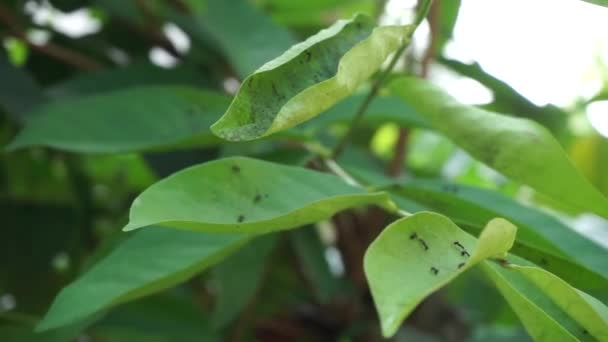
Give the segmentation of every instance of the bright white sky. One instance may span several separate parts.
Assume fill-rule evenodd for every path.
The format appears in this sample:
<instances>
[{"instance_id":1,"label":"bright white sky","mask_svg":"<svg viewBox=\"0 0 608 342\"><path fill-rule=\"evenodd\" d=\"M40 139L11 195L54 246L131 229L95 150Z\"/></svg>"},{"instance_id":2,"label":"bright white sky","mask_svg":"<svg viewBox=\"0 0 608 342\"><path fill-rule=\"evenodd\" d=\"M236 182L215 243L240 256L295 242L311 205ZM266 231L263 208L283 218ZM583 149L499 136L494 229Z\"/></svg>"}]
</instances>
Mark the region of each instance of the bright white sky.
<instances>
[{"instance_id":1,"label":"bright white sky","mask_svg":"<svg viewBox=\"0 0 608 342\"><path fill-rule=\"evenodd\" d=\"M578 0L463 0L454 36L454 41L446 52L451 56L464 61L477 61L489 73L507 82L522 94L538 105L550 103L562 106L571 105L576 98L588 98L594 95L602 86L601 63L608 69L608 9ZM596 104L590 108L588 115L593 126L604 135L608 137L608 107L604 104Z\"/></svg>"}]
</instances>

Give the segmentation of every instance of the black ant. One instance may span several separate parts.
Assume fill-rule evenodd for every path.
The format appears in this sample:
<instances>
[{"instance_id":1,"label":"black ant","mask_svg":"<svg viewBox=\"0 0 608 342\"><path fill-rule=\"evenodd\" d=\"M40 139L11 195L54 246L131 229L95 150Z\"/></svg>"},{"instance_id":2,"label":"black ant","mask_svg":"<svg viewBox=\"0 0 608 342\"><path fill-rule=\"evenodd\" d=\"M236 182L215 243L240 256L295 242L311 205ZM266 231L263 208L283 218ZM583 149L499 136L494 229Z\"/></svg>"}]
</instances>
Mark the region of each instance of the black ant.
<instances>
[{"instance_id":1,"label":"black ant","mask_svg":"<svg viewBox=\"0 0 608 342\"><path fill-rule=\"evenodd\" d=\"M437 268L433 267L430 268L431 273L434 273L432 274L436 275L440 272L439 271Z\"/></svg>"}]
</instances>

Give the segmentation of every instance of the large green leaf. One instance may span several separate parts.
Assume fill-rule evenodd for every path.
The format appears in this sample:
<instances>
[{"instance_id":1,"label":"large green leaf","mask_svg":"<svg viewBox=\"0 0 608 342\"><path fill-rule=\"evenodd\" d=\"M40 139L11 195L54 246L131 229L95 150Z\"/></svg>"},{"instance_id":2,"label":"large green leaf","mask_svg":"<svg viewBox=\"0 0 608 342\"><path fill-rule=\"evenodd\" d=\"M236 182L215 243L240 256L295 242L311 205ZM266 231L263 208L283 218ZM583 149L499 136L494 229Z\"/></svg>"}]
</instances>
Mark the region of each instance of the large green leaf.
<instances>
[{"instance_id":1,"label":"large green leaf","mask_svg":"<svg viewBox=\"0 0 608 342\"><path fill-rule=\"evenodd\" d=\"M168 86L150 86L116 91L66 100L47 105L37 110L32 119L7 148L12 149L42 145L70 151L89 153L111 153L144 150L182 144L209 144L217 141L208 128L227 106L227 98L219 94L186 87Z\"/></svg>"},{"instance_id":2,"label":"large green leaf","mask_svg":"<svg viewBox=\"0 0 608 342\"><path fill-rule=\"evenodd\" d=\"M487 258L504 256L513 244L517 228L504 219L495 219L489 222L478 240L462 230L445 216L428 212L421 212L395 222L388 226L370 246L365 255L364 262L365 271L380 318L383 335L387 337L395 334L405 317L426 297L437 290L474 265Z\"/></svg>"},{"instance_id":3,"label":"large green leaf","mask_svg":"<svg viewBox=\"0 0 608 342\"><path fill-rule=\"evenodd\" d=\"M214 235L184 231L159 227L152 227L134 235L118 247L73 283L60 292L43 320L38 327L39 331L63 326L84 319L101 310L168 288L185 280L206 268L216 263L249 240L249 236L229 234Z\"/></svg>"},{"instance_id":4,"label":"large green leaf","mask_svg":"<svg viewBox=\"0 0 608 342\"><path fill-rule=\"evenodd\" d=\"M608 309L596 299L574 288L556 276L537 267L513 265L506 268L490 262L484 263L483 268L487 275L493 280L497 287L522 321L528 332L536 341L592 341L596 340L603 341L608 340Z\"/></svg>"},{"instance_id":5,"label":"large green leaf","mask_svg":"<svg viewBox=\"0 0 608 342\"><path fill-rule=\"evenodd\" d=\"M439 181L411 180L391 190L396 194L414 200L448 216L457 222L482 228L484 223L494 217L503 217L518 226L517 246L513 249L514 253L520 255L557 274L578 286L596 287L597 279L590 279L581 267L585 268L603 279L599 284L605 287L608 280L608 265L600 256L608 256L608 250L581 235L557 219L536 209L519 204L512 199L497 192L469 186L450 184Z\"/></svg>"},{"instance_id":6,"label":"large green leaf","mask_svg":"<svg viewBox=\"0 0 608 342\"><path fill-rule=\"evenodd\" d=\"M262 233L297 227L331 217L335 213L348 208L370 204L376 204L392 210L394 205L385 192L369 193L363 189L346 184L338 177L301 168L281 165L242 157L233 157L206 163L183 170L153 185L136 198L131 208L129 224L124 229L129 230L157 224L185 229L215 232L237 232Z\"/></svg>"},{"instance_id":7,"label":"large green leaf","mask_svg":"<svg viewBox=\"0 0 608 342\"><path fill-rule=\"evenodd\" d=\"M212 126L212 131L223 139L236 141L256 139L294 126L315 116L330 107L341 99L353 93L358 86L365 81L380 67L387 57L408 39L413 30L413 26L387 26L375 28L371 19L360 14L349 20L339 20L335 24L287 50L284 54L265 64L254 73L245 79L232 103L222 118Z\"/></svg>"},{"instance_id":8,"label":"large green leaf","mask_svg":"<svg viewBox=\"0 0 608 342\"><path fill-rule=\"evenodd\" d=\"M530 120L506 116L461 104L438 87L427 81L413 78L403 78L394 82L391 87L405 102L430 121L438 130L476 158L505 175L534 188L538 191L579 209L592 211L608 218L608 200L581 175L569 159L559 144L544 127Z\"/></svg>"}]
</instances>

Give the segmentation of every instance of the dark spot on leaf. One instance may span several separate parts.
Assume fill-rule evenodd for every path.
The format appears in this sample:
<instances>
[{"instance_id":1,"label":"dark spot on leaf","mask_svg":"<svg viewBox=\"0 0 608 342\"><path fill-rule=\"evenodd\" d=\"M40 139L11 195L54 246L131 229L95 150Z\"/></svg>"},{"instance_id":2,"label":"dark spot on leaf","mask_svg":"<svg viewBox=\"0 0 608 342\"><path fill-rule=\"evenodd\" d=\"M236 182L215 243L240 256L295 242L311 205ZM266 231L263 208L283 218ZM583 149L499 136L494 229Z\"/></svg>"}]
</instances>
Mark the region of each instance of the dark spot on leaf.
<instances>
[{"instance_id":1,"label":"dark spot on leaf","mask_svg":"<svg viewBox=\"0 0 608 342\"><path fill-rule=\"evenodd\" d=\"M584 330L583 328L582 333L586 335L588 334L588 331L585 329Z\"/></svg>"},{"instance_id":2,"label":"dark spot on leaf","mask_svg":"<svg viewBox=\"0 0 608 342\"><path fill-rule=\"evenodd\" d=\"M427 244L423 239L419 239L418 241L419 241L425 251L429 249L428 245Z\"/></svg>"},{"instance_id":3,"label":"dark spot on leaf","mask_svg":"<svg viewBox=\"0 0 608 342\"><path fill-rule=\"evenodd\" d=\"M454 194L458 193L459 189L460 188L456 185L452 184L443 184L441 188L443 192L454 193Z\"/></svg>"},{"instance_id":4,"label":"dark spot on leaf","mask_svg":"<svg viewBox=\"0 0 608 342\"><path fill-rule=\"evenodd\" d=\"M310 62L312 55L312 53L311 52L307 50L306 52L305 50L305 60L307 63Z\"/></svg>"},{"instance_id":5,"label":"dark spot on leaf","mask_svg":"<svg viewBox=\"0 0 608 342\"><path fill-rule=\"evenodd\" d=\"M458 265L458 269L462 268L465 264L464 262L459 264Z\"/></svg>"},{"instance_id":6,"label":"dark spot on leaf","mask_svg":"<svg viewBox=\"0 0 608 342\"><path fill-rule=\"evenodd\" d=\"M237 221L240 223L244 221L245 220L245 216L241 214L241 215L238 216Z\"/></svg>"},{"instance_id":7,"label":"dark spot on leaf","mask_svg":"<svg viewBox=\"0 0 608 342\"><path fill-rule=\"evenodd\" d=\"M466 250L466 248L461 244L457 241L454 241L453 244L458 247L462 250Z\"/></svg>"},{"instance_id":8,"label":"dark spot on leaf","mask_svg":"<svg viewBox=\"0 0 608 342\"><path fill-rule=\"evenodd\" d=\"M440 272L439 271L437 268L433 267L431 267L430 270L432 274L436 275Z\"/></svg>"},{"instance_id":9,"label":"dark spot on leaf","mask_svg":"<svg viewBox=\"0 0 608 342\"><path fill-rule=\"evenodd\" d=\"M253 201L255 202L253 203L258 203L262 200L262 196L260 194L256 194L256 196L255 196Z\"/></svg>"},{"instance_id":10,"label":"dark spot on leaf","mask_svg":"<svg viewBox=\"0 0 608 342\"><path fill-rule=\"evenodd\" d=\"M241 171L239 166L237 165L233 165L231 168L232 172L236 173L240 173L240 171Z\"/></svg>"},{"instance_id":11,"label":"dark spot on leaf","mask_svg":"<svg viewBox=\"0 0 608 342\"><path fill-rule=\"evenodd\" d=\"M548 263L548 262L545 258L541 258L540 260L540 264L543 265L547 265Z\"/></svg>"},{"instance_id":12,"label":"dark spot on leaf","mask_svg":"<svg viewBox=\"0 0 608 342\"><path fill-rule=\"evenodd\" d=\"M417 233L413 232L410 236L410 239L413 240L417 238Z\"/></svg>"}]
</instances>

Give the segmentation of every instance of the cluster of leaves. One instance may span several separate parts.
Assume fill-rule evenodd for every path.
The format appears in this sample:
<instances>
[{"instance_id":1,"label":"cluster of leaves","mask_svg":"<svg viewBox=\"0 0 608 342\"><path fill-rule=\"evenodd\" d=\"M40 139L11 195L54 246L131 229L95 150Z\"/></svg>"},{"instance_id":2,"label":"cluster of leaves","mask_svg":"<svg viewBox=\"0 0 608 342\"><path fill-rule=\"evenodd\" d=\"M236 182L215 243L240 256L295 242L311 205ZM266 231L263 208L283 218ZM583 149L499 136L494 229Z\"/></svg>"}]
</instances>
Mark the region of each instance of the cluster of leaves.
<instances>
[{"instance_id":1,"label":"cluster of leaves","mask_svg":"<svg viewBox=\"0 0 608 342\"><path fill-rule=\"evenodd\" d=\"M68 39L58 32L46 46L31 44L22 28L32 24L18 1L0 5L0 19L13 12L0 33L19 42L0 57L0 105L4 113L1 138L9 142L2 158L4 232L0 290L17 298L17 312L39 315L48 310L41 319L0 309L0 335L17 340L67 340L84 331L101 340L241 340L257 336L260 340L342 338L358 340L395 336L417 306L447 284L450 301L480 315L465 320L479 328L508 323L516 315L531 338L540 341L608 341L608 308L601 302L608 294L608 251L537 207L520 205L509 190L523 184L535 190L539 201L568 213L592 212L608 219L608 199L580 172L561 145L566 114L562 109L537 107L476 66L438 58L446 67L482 82L494 92L496 101L485 109L460 104L439 87L421 79L381 69L388 57L402 53L432 2L420 1L418 16L411 25L378 26L372 18L376 3L362 0L302 1L192 0L170 1L50 1L63 11L90 5L103 21L102 30L84 39ZM443 181L433 161L409 168L407 177L388 177L380 167L383 156L367 148L389 122L419 134L435 134L510 179L502 190ZM451 34L460 2L444 1L436 8L444 28L435 37L438 56ZM177 24L192 40L193 48L185 55L162 35L160 22ZM162 46L181 62L175 69L165 70L143 62L151 46ZM87 73L75 71L116 63L104 54L109 47L127 54L132 63ZM347 277L333 274L325 254L339 248ZM234 97L222 89L223 82L243 79ZM466 296L478 296L481 287L488 290L483 303L463 304ZM31 53L19 68L19 51L28 47ZM418 331L426 328L412 317L407 322ZM419 314L437 330L442 322ZM312 35L334 17L345 17ZM492 303L499 293L509 306ZM294 33L310 37L296 44ZM130 203L128 223L119 231ZM369 96L358 93L371 84ZM523 108L527 109L514 115L503 113ZM348 143L344 151L330 148ZM34 255L17 263L28 251ZM125 31L142 37L126 38ZM325 235L338 234L337 242Z\"/></svg>"}]
</instances>

